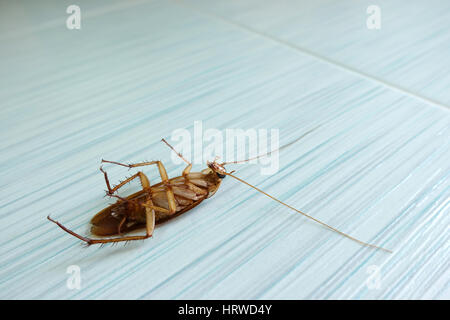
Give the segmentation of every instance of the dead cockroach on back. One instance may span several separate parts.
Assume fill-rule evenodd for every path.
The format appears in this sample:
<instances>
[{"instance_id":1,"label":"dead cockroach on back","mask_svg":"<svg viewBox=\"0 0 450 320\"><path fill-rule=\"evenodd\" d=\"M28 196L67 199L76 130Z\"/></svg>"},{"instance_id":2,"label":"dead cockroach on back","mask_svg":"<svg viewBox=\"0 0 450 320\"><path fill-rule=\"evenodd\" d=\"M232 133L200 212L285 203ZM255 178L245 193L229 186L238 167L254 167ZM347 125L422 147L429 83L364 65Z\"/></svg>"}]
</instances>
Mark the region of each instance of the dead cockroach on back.
<instances>
[{"instance_id":1,"label":"dead cockroach on back","mask_svg":"<svg viewBox=\"0 0 450 320\"><path fill-rule=\"evenodd\" d=\"M106 172L101 166L100 170L104 175L107 188L107 195L118 198L117 202L98 212L91 220L91 233L97 236L110 236L110 238L91 239L77 234L51 218L46 217L67 232L90 245L95 244L115 243L124 241L141 240L146 239L152 236L155 225L167 221L192 209L198 205L204 200L214 195L225 177L230 176L285 206L322 225L362 245L390 252L392 251L359 240L283 202L232 174L234 171L228 173L225 168L226 164L245 162L253 159L239 161L219 163L215 160L207 163L208 167L200 172L191 172L192 165L165 140L161 140L172 149L187 165L180 176L169 179L164 166L161 161L155 161L132 164L124 164L112 161L102 160L102 163L108 163L131 168L153 165L157 165L162 182L152 185L146 175L141 170L112 188ZM116 194L119 188L137 178L141 181L142 190L126 197L122 197ZM145 235L126 236L122 235L144 227L146 231ZM277 150L284 148L299 140L312 131L312 129L301 137ZM271 154L273 150L269 153L255 158Z\"/></svg>"}]
</instances>

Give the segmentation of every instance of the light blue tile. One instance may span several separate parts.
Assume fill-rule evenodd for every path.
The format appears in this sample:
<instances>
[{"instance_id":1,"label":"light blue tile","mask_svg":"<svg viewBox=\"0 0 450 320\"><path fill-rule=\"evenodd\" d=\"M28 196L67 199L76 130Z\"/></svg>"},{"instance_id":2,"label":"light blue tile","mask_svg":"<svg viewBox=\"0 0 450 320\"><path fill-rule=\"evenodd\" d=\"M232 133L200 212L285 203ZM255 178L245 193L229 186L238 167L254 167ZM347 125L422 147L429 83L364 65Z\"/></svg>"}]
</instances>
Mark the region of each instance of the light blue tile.
<instances>
[{"instance_id":1,"label":"light blue tile","mask_svg":"<svg viewBox=\"0 0 450 320\"><path fill-rule=\"evenodd\" d=\"M450 116L446 110L345 71L230 24L194 11L184 5L159 1L131 2L124 7L103 2L82 2L82 30L72 31L47 21L64 21L65 10L57 10L54 2L41 2L49 8L33 17L33 25L20 25L20 31L3 28L1 49L0 174L2 197L0 204L0 297L8 299L29 298L41 299L160 298L293 298L297 299L326 298L448 298L449 148ZM46 220L48 213L79 233L88 234L90 217L111 202L104 197L104 178L98 170L101 158L129 162L162 159L172 177L180 174L182 169L170 160L170 151L158 141L180 127L192 130L195 120L203 120L204 128L280 128L280 144L285 144L320 124L319 128L304 139L280 153L280 172L264 177L256 165L238 166L237 175L296 207L359 238L393 249L393 255L365 248L326 229L228 178L216 195L186 215L156 229L153 239L125 246L87 248ZM68 290L66 268L71 265L81 266L81 290ZM379 268L381 281L379 289L367 287L371 265ZM110 165L107 169L114 183L130 173L125 170ZM154 167L146 170L152 182L158 181ZM23 4L29 12L37 8ZM131 184L130 192L139 188Z\"/></svg>"},{"instance_id":2,"label":"light blue tile","mask_svg":"<svg viewBox=\"0 0 450 320\"><path fill-rule=\"evenodd\" d=\"M289 45L349 71L359 73L362 77L370 78L389 87L419 96L450 108L450 2L443 0L421 1L361 0L321 0L317 1L297 0L266 1L248 0L217 1L197 0L185 0L182 2L204 12L215 15L232 23L238 24ZM372 5L377 5L380 10L380 29L368 29L366 22L371 15L367 13L367 8Z\"/></svg>"}]
</instances>

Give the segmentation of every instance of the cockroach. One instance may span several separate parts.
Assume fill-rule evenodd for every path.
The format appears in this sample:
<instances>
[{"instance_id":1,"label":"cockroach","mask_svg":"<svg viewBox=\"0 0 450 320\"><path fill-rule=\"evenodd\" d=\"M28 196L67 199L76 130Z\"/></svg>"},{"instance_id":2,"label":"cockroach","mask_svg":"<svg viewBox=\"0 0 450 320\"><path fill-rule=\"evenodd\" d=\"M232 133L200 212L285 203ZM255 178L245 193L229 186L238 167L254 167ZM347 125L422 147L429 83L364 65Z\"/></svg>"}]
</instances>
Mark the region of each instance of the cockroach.
<instances>
[{"instance_id":1,"label":"cockroach","mask_svg":"<svg viewBox=\"0 0 450 320\"><path fill-rule=\"evenodd\" d=\"M294 143L310 133L314 128L292 142L268 153L246 160L219 163L216 158L213 162L208 161L205 169L200 172L191 172L192 164L178 152L164 139L161 140L187 164L180 176L169 179L162 161L155 161L130 164L124 164L119 162L104 160L102 162L130 168L157 165L162 182L152 185L146 175L140 171L111 188L107 173L101 165L100 170L104 176L108 196L117 198L116 202L96 214L91 220L91 234L100 237L109 237L94 239L82 236L76 233L48 216L47 218L68 233L83 241L88 245L97 244L115 243L125 241L142 240L152 237L155 225L168 221L189 211L216 193L223 179L228 176L244 184L279 203L335 232L364 246L382 250L390 253L393 251L357 239L287 204L282 201L234 175L234 171L227 172L224 166L233 163L243 163L267 155L284 148ZM142 187L140 191L126 197L122 197L117 194L118 189L135 179L139 179ZM145 228L145 235L126 236L125 234L135 230Z\"/></svg>"}]
</instances>

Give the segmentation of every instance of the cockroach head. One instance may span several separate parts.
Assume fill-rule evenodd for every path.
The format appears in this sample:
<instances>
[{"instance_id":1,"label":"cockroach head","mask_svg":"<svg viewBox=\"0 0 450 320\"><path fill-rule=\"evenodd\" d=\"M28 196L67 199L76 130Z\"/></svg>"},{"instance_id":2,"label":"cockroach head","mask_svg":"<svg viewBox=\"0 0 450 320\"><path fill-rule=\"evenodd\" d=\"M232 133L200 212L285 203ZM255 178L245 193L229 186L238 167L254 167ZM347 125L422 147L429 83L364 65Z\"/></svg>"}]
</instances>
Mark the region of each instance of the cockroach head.
<instances>
[{"instance_id":1,"label":"cockroach head","mask_svg":"<svg viewBox=\"0 0 450 320\"><path fill-rule=\"evenodd\" d=\"M222 179L226 177L226 170L224 166L216 161L216 158L215 160L211 162L209 161L207 162L207 166L216 173L219 178Z\"/></svg>"}]
</instances>

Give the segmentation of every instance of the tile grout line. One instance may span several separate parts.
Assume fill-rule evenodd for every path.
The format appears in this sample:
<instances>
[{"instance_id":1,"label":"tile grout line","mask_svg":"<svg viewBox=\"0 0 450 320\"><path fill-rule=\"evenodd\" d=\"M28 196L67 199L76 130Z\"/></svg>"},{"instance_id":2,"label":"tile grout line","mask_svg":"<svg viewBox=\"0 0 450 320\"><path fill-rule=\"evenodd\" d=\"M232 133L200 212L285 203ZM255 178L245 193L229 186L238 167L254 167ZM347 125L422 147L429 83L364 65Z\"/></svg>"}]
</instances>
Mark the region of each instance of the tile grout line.
<instances>
[{"instance_id":1,"label":"tile grout line","mask_svg":"<svg viewBox=\"0 0 450 320\"><path fill-rule=\"evenodd\" d=\"M287 41L270 35L238 22L233 21L227 18L209 11L201 9L196 6L187 5L183 0L173 0L170 2L196 12L200 14L225 23L231 25L248 33L255 35L288 48L294 51L311 57L321 62L332 66L337 69L354 75L380 85L394 91L410 97L425 103L449 112L450 106L433 99L421 95L402 87L386 81L337 61L320 55L315 52L300 46L291 43Z\"/></svg>"}]
</instances>

